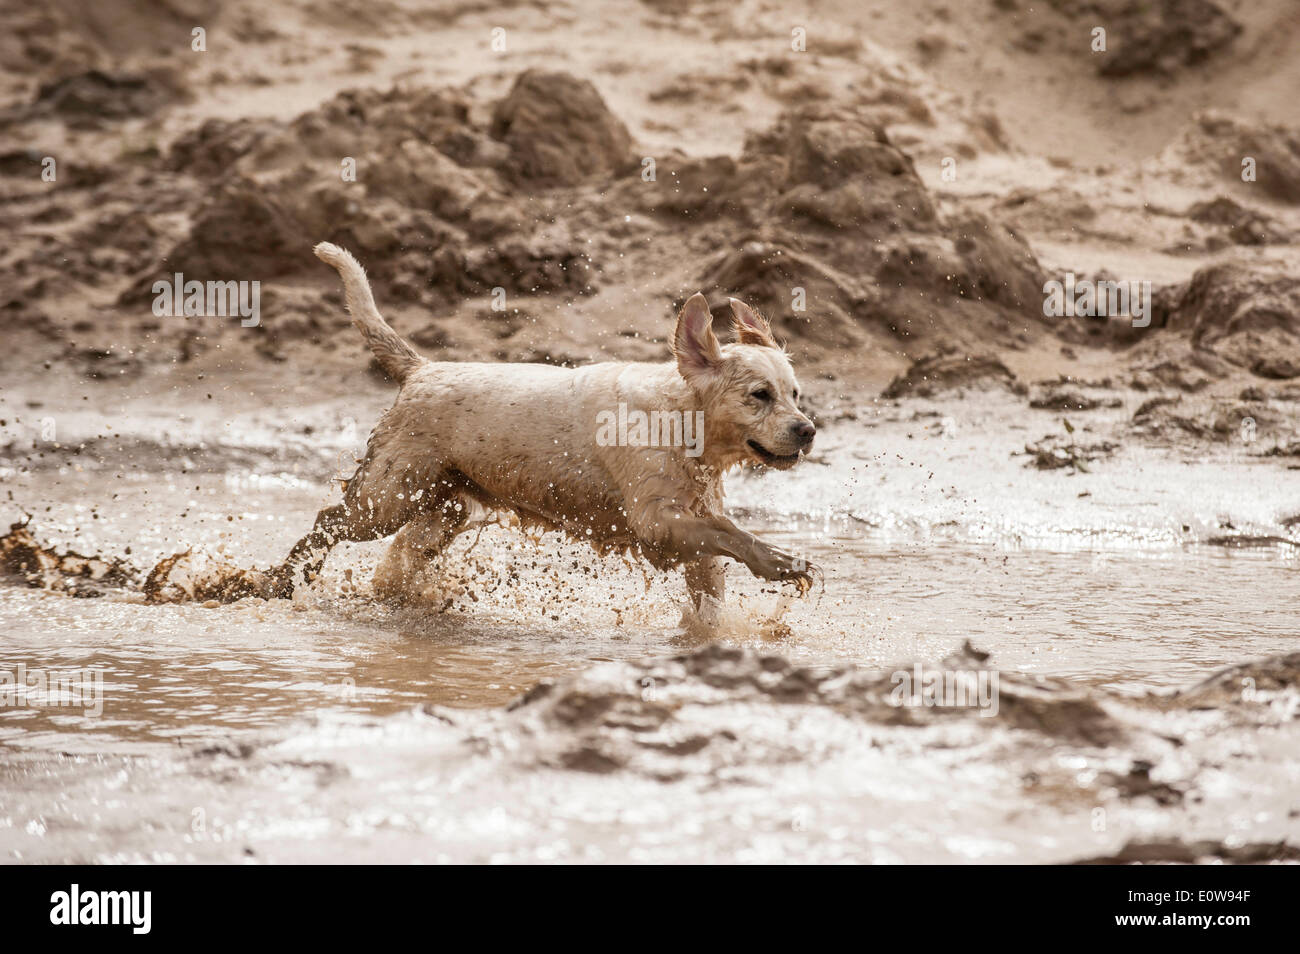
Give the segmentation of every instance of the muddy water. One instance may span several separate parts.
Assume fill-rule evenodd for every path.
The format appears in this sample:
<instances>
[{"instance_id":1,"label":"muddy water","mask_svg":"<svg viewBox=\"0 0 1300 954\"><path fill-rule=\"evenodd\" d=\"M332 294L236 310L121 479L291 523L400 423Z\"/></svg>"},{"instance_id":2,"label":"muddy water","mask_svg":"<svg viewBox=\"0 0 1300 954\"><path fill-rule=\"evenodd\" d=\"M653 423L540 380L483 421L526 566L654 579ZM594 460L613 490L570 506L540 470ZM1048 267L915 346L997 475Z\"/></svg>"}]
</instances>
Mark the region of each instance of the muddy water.
<instances>
[{"instance_id":1,"label":"muddy water","mask_svg":"<svg viewBox=\"0 0 1300 954\"><path fill-rule=\"evenodd\" d=\"M500 708L539 683L611 665L626 679L638 660L693 652L709 641L683 621L683 585L562 542L493 527L461 537L416 604L397 608L369 598L369 577L383 544L340 547L319 584L293 601L148 605L136 587L103 586L84 596L11 584L0 590L0 671L101 672L102 713L46 704L0 708L0 847L8 860L153 860L344 857L395 860L687 857L706 860L851 856L879 860L1062 859L1115 849L1119 830L1099 836L1083 823L1076 844L1052 843L1052 811L1026 797L1015 778L1034 761L1002 737L911 739L901 753L868 755L844 736L870 732L814 705L791 718L759 705L740 718L743 750L695 768L643 771L613 755L611 765L502 756L546 744L547 733L511 723ZM827 585L801 602L730 569L731 598L714 639L828 674L838 667L886 671L913 660L938 661L969 639L1002 673L1063 679L1071 690L1121 700L1190 685L1221 667L1294 650L1300 546L1286 519L1300 509L1300 471L1250 458L1242 448L1158 451L1126 446L1085 474L1027 468L1023 446L1059 426L1059 419L1005 399L970 407L960 402L869 408L826 430L812 459L791 473L736 477L728 494L740 522L823 566ZM5 522L27 512L41 541L126 560L141 571L178 549L242 566L273 562L333 496L327 477L355 434L321 426L339 438L294 451L260 441L251 421L224 424L219 438L180 446L137 414L134 433L107 431L92 413L64 443L89 449L9 462ZM725 804L679 777L786 792L754 808L781 836L766 849L761 833L708 822ZM1257 827L1269 838L1292 832L1295 754L1246 781L1266 789ZM940 819L905 806L945 790L945 772L975 785ZM800 755L772 756L800 738L841 751L790 774ZM785 836L806 826L788 816L825 811L817 847ZM890 786L898 817L873 821L871 791ZM1051 751L1095 776L1106 759L1136 757ZM678 818L661 817L661 786L692 807ZM1090 415L1097 434L1119 425L1127 410ZM1207 820L1212 837L1234 826L1228 808ZM1038 819L1017 835L1004 818L1026 811ZM1260 752L1283 745L1272 736L1249 744Z\"/></svg>"}]
</instances>

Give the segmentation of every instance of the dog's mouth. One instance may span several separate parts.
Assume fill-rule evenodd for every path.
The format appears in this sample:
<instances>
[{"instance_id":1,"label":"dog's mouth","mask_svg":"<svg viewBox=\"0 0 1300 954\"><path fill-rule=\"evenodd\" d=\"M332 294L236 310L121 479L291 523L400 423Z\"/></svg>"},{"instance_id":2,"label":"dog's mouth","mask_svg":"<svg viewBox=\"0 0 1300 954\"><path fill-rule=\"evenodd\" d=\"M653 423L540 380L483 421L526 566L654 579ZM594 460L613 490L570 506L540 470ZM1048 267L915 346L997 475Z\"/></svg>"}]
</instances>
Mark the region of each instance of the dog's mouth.
<instances>
[{"instance_id":1,"label":"dog's mouth","mask_svg":"<svg viewBox=\"0 0 1300 954\"><path fill-rule=\"evenodd\" d=\"M746 444L760 462L767 466L783 469L790 467L797 463L800 457L800 451L787 455L779 455L773 453L751 438Z\"/></svg>"}]
</instances>

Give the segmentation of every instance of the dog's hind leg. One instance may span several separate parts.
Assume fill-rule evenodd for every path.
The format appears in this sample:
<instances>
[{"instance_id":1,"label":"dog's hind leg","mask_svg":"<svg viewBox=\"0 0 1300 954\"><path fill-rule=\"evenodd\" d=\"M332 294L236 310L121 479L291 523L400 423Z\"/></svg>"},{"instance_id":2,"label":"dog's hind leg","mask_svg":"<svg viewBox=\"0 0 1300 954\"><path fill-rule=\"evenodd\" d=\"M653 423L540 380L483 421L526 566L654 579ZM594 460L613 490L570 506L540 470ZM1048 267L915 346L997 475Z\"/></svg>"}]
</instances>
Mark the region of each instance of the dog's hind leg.
<instances>
[{"instance_id":1,"label":"dog's hind leg","mask_svg":"<svg viewBox=\"0 0 1300 954\"><path fill-rule=\"evenodd\" d=\"M436 508L423 512L409 521L398 533L374 573L373 584L376 594L387 599L401 599L409 595L413 584L420 574L469 524L470 502L453 496Z\"/></svg>"},{"instance_id":2,"label":"dog's hind leg","mask_svg":"<svg viewBox=\"0 0 1300 954\"><path fill-rule=\"evenodd\" d=\"M360 542L378 539L396 532L406 521L408 514L402 511L380 515L376 511L360 508L346 502L323 510L318 513L312 530L295 544L282 565L272 572L275 596L290 598L297 586L310 583L320 572L326 558L336 544L343 541Z\"/></svg>"},{"instance_id":3,"label":"dog's hind leg","mask_svg":"<svg viewBox=\"0 0 1300 954\"><path fill-rule=\"evenodd\" d=\"M296 587L312 581L319 573L329 553L337 543L370 541L394 534L410 520L439 502L421 488L437 484L411 469L394 479L387 458L370 456L361 464L355 476L348 482L343 503L319 511L312 530L295 544L283 563L271 573L273 596L290 598Z\"/></svg>"}]
</instances>

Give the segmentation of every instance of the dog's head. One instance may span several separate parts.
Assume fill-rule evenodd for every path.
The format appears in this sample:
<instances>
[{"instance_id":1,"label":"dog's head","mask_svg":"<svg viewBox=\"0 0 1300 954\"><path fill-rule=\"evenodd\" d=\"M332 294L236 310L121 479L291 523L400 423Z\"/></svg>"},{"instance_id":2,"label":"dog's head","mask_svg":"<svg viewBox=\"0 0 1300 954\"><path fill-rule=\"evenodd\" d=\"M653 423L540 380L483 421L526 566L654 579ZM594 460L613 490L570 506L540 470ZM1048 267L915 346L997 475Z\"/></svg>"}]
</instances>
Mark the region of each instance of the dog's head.
<instances>
[{"instance_id":1,"label":"dog's head","mask_svg":"<svg viewBox=\"0 0 1300 954\"><path fill-rule=\"evenodd\" d=\"M687 301L678 317L673 345L678 371L695 393L704 412L705 435L703 460L723 468L747 461L781 469L792 467L811 446L816 431L813 423L798 409L799 386L788 357L773 337L768 322L742 302L730 298L735 344L721 345L712 330L712 317L705 297L698 292Z\"/></svg>"}]
</instances>

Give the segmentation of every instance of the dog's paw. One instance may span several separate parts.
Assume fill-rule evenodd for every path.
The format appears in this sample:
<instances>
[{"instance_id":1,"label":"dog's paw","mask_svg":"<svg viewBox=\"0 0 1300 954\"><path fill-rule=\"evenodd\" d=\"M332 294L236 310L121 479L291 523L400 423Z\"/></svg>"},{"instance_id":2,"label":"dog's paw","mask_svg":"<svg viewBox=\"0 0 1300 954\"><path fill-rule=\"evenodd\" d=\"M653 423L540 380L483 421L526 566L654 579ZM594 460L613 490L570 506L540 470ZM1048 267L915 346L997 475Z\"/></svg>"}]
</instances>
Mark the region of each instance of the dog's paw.
<instances>
[{"instance_id":1,"label":"dog's paw","mask_svg":"<svg viewBox=\"0 0 1300 954\"><path fill-rule=\"evenodd\" d=\"M753 568L758 575L768 580L780 582L794 582L798 587L802 595L812 588L814 575L820 573L819 569L803 557L775 548L768 548L758 566Z\"/></svg>"},{"instance_id":2,"label":"dog's paw","mask_svg":"<svg viewBox=\"0 0 1300 954\"><path fill-rule=\"evenodd\" d=\"M783 582L793 582L798 589L800 596L806 595L814 586L814 577L822 575L821 570L810 562L800 557L795 557L791 570L780 577Z\"/></svg>"}]
</instances>

